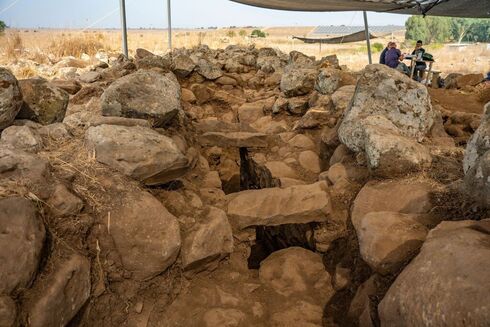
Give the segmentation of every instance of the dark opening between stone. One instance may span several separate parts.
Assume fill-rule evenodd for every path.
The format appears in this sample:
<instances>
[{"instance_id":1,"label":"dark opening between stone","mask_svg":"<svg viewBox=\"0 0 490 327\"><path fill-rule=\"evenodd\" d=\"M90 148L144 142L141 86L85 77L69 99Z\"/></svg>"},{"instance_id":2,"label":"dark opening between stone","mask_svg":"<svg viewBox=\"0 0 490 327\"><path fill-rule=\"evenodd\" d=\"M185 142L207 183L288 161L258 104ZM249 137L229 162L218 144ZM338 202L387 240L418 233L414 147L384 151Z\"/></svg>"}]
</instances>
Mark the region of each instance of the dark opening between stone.
<instances>
[{"instance_id":1,"label":"dark opening between stone","mask_svg":"<svg viewBox=\"0 0 490 327\"><path fill-rule=\"evenodd\" d=\"M256 227L256 242L251 248L251 253L248 259L248 265L249 269L259 269L261 262L274 252L283 249L294 246L301 247L314 251L315 249L313 238L313 231L316 223L310 223L306 224L287 224L276 226L260 226Z\"/></svg>"}]
</instances>

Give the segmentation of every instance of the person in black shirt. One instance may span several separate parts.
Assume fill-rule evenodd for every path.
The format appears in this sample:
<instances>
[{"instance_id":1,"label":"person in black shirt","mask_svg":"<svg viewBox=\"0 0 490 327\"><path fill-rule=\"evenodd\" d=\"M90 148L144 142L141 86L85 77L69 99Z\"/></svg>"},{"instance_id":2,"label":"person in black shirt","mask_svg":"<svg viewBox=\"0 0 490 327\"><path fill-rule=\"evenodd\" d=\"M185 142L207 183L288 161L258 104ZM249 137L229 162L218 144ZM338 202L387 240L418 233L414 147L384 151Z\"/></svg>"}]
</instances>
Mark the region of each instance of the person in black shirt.
<instances>
[{"instance_id":1,"label":"person in black shirt","mask_svg":"<svg viewBox=\"0 0 490 327\"><path fill-rule=\"evenodd\" d=\"M422 40L418 40L416 44L416 46L412 54L416 56L414 75L414 78L419 81L423 80L426 67L426 63L422 60L424 53L425 55L425 50L426 49L422 48L423 43Z\"/></svg>"},{"instance_id":2,"label":"person in black shirt","mask_svg":"<svg viewBox=\"0 0 490 327\"><path fill-rule=\"evenodd\" d=\"M381 51L379 62L381 64L386 64L385 58L386 54L386 53L389 49L389 46L391 42L388 43L388 44L382 52Z\"/></svg>"}]
</instances>

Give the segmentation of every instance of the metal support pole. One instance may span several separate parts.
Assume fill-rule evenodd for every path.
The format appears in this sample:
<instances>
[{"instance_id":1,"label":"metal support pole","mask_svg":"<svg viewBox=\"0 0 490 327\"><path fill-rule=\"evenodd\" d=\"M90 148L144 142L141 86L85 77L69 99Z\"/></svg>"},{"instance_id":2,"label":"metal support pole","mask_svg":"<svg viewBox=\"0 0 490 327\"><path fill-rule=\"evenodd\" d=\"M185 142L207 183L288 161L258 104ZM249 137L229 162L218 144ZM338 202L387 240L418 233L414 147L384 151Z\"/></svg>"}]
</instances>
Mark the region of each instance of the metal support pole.
<instances>
[{"instance_id":1,"label":"metal support pole","mask_svg":"<svg viewBox=\"0 0 490 327\"><path fill-rule=\"evenodd\" d=\"M121 19L122 39L122 50L125 57L128 58L128 50L127 35L126 14L125 4L125 0L120 0L120 15Z\"/></svg>"},{"instance_id":2,"label":"metal support pole","mask_svg":"<svg viewBox=\"0 0 490 327\"><path fill-rule=\"evenodd\" d=\"M366 11L363 11L364 22L366 39L367 45L368 54L368 58L369 64L372 64L372 58L370 41L370 37L369 28L368 24L367 15Z\"/></svg>"},{"instance_id":3,"label":"metal support pole","mask_svg":"<svg viewBox=\"0 0 490 327\"><path fill-rule=\"evenodd\" d=\"M168 48L171 52L172 48L172 32L171 13L171 0L167 0L167 5L168 23Z\"/></svg>"}]
</instances>

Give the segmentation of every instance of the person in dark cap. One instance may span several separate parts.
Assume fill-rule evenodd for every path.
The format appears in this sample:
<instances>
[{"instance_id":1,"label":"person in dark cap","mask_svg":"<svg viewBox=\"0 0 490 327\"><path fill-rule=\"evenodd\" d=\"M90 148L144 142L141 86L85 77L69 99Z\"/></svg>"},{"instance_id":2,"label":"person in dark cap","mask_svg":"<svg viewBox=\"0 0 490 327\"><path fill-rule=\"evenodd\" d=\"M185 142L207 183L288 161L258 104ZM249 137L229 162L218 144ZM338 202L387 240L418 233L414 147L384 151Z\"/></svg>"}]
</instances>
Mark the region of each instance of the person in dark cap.
<instances>
[{"instance_id":1,"label":"person in dark cap","mask_svg":"<svg viewBox=\"0 0 490 327\"><path fill-rule=\"evenodd\" d=\"M423 80L425 71L427 67L426 63L423 60L423 55L425 54L425 50L422 46L423 44L422 40L418 40L416 44L416 46L412 53L416 58L415 61L414 77L417 81L421 81Z\"/></svg>"}]
</instances>

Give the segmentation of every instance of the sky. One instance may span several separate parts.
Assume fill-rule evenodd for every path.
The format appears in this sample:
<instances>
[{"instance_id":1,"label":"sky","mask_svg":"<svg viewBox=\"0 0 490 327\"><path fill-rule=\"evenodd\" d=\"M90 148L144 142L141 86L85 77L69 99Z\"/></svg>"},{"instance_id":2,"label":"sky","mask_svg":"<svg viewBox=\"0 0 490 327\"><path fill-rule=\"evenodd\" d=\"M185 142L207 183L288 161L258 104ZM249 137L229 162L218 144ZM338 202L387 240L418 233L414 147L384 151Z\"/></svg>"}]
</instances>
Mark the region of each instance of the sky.
<instances>
[{"instance_id":1,"label":"sky","mask_svg":"<svg viewBox=\"0 0 490 327\"><path fill-rule=\"evenodd\" d=\"M191 28L215 26L219 27L236 26L306 26L329 25L363 25L362 12L321 13L293 12L257 8L240 4L227 0L172 0L172 25L176 28ZM10 27L25 28L36 28L40 27L55 28L120 28L119 7L119 0L0 0L0 19L6 22ZM165 28L167 21L166 0L126 0L128 28ZM404 15L372 13L368 13L368 18L370 25L403 25L408 17Z\"/></svg>"}]
</instances>

